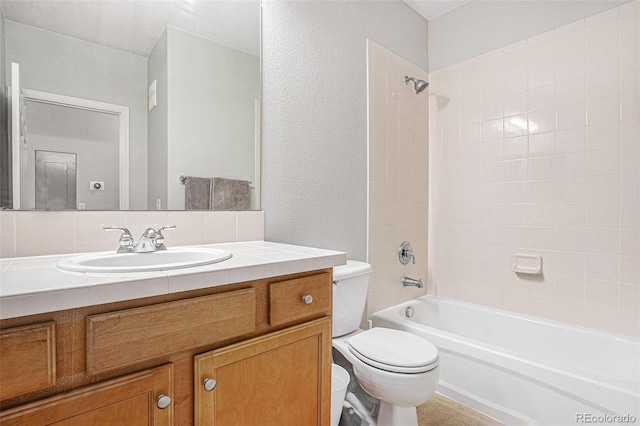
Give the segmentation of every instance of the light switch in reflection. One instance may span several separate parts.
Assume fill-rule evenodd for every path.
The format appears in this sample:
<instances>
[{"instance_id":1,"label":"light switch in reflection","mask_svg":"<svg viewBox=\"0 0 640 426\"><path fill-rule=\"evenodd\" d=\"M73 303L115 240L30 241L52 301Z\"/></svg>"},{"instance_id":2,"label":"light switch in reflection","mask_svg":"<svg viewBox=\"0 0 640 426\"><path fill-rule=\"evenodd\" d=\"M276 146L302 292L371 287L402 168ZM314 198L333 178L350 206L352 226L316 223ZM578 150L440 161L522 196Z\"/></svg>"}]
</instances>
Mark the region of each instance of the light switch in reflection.
<instances>
[{"instance_id":1,"label":"light switch in reflection","mask_svg":"<svg viewBox=\"0 0 640 426\"><path fill-rule=\"evenodd\" d=\"M148 103L149 101L149 112L153 110L157 105L156 79L155 81L155 78L149 87L148 99L149 98Z\"/></svg>"}]
</instances>

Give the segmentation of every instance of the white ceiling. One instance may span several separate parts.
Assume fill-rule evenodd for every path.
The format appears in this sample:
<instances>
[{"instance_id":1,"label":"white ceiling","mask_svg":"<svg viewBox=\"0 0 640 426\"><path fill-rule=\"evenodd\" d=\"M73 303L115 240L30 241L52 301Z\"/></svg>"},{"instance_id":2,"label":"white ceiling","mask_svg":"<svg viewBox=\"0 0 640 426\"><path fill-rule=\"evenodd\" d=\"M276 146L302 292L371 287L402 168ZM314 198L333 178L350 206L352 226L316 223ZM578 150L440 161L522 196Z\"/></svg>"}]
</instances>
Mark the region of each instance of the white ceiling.
<instances>
[{"instance_id":1,"label":"white ceiling","mask_svg":"<svg viewBox=\"0 0 640 426\"><path fill-rule=\"evenodd\" d=\"M462 5L471 0L402 0L417 12L428 20L430 20Z\"/></svg>"},{"instance_id":2,"label":"white ceiling","mask_svg":"<svg viewBox=\"0 0 640 426\"><path fill-rule=\"evenodd\" d=\"M135 54L146 58L167 25L173 26L221 43L259 56L260 52L260 0L227 1L221 0L24 0L0 0L0 7L4 14L5 19L40 28Z\"/></svg>"}]
</instances>

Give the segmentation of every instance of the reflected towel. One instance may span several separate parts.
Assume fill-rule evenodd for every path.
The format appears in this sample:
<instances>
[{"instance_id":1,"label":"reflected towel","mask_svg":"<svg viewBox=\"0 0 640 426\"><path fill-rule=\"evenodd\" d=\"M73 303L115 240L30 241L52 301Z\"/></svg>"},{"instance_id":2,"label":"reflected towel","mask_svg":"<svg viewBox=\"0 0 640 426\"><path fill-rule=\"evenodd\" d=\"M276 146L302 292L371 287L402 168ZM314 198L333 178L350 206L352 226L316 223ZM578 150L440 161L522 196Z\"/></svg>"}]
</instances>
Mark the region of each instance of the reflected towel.
<instances>
[{"instance_id":1,"label":"reflected towel","mask_svg":"<svg viewBox=\"0 0 640 426\"><path fill-rule=\"evenodd\" d=\"M187 176L185 180L185 210L207 210L211 209L212 180L209 178Z\"/></svg>"},{"instance_id":2,"label":"reflected towel","mask_svg":"<svg viewBox=\"0 0 640 426\"><path fill-rule=\"evenodd\" d=\"M226 179L227 178L214 177L213 179L212 190L213 210L248 210L250 207L250 199L249 182L244 180Z\"/></svg>"}]
</instances>

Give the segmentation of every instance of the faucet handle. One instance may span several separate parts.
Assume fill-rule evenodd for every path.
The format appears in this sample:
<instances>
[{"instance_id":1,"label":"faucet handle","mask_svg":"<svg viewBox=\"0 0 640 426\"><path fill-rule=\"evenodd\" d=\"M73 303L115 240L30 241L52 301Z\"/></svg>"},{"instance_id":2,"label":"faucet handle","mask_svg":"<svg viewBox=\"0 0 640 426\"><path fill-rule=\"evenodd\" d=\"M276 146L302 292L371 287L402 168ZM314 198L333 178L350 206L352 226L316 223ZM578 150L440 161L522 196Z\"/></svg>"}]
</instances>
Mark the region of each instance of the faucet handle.
<instances>
[{"instance_id":1,"label":"faucet handle","mask_svg":"<svg viewBox=\"0 0 640 426\"><path fill-rule=\"evenodd\" d=\"M169 225L161 227L156 230L156 233L162 235L162 231L167 230L172 230L176 229L176 225Z\"/></svg>"},{"instance_id":2,"label":"faucet handle","mask_svg":"<svg viewBox=\"0 0 640 426\"><path fill-rule=\"evenodd\" d=\"M157 249L158 250L166 250L166 247L164 243L164 235L161 233L165 230L172 230L176 229L176 225L167 225L169 226L164 226L159 228L155 231L156 235L155 242Z\"/></svg>"},{"instance_id":3,"label":"faucet handle","mask_svg":"<svg viewBox=\"0 0 640 426\"><path fill-rule=\"evenodd\" d=\"M400 262L405 265L411 260L414 265L416 263L415 256L413 252L413 247L409 242L405 241L399 246L398 257Z\"/></svg>"},{"instance_id":4,"label":"faucet handle","mask_svg":"<svg viewBox=\"0 0 640 426\"><path fill-rule=\"evenodd\" d=\"M120 227L107 225L103 225L103 230L107 231L118 230L122 231L122 232L124 236L131 236L131 234L129 230L125 227Z\"/></svg>"},{"instance_id":5,"label":"faucet handle","mask_svg":"<svg viewBox=\"0 0 640 426\"><path fill-rule=\"evenodd\" d=\"M130 232L126 227L118 227L114 226L104 225L103 230L107 231L120 230L122 233L119 240L120 248L116 251L119 253L128 253L133 251L133 237Z\"/></svg>"}]
</instances>

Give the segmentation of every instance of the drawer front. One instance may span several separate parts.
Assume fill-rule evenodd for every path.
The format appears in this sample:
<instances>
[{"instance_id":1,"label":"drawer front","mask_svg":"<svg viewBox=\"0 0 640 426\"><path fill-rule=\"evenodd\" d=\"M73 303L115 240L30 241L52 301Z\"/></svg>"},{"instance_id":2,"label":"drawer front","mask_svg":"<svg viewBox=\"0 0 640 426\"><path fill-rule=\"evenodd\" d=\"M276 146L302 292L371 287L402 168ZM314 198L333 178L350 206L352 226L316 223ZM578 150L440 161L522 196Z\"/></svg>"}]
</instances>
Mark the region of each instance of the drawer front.
<instances>
[{"instance_id":1,"label":"drawer front","mask_svg":"<svg viewBox=\"0 0 640 426\"><path fill-rule=\"evenodd\" d=\"M87 373L92 375L178 352L193 349L227 339L250 333L255 330L256 300L255 289L251 288L212 295L96 315L87 317Z\"/></svg>"},{"instance_id":2,"label":"drawer front","mask_svg":"<svg viewBox=\"0 0 640 426\"><path fill-rule=\"evenodd\" d=\"M327 273L322 273L317 275L274 283L269 285L270 303L270 325L273 326L301 319L322 313L330 314L332 297L332 287L331 274ZM308 299L306 304L303 298L311 296L312 300Z\"/></svg>"},{"instance_id":3,"label":"drawer front","mask_svg":"<svg viewBox=\"0 0 640 426\"><path fill-rule=\"evenodd\" d=\"M55 386L56 380L55 322L48 322L28 326L12 328L0 331L0 400L21 395Z\"/></svg>"}]
</instances>

